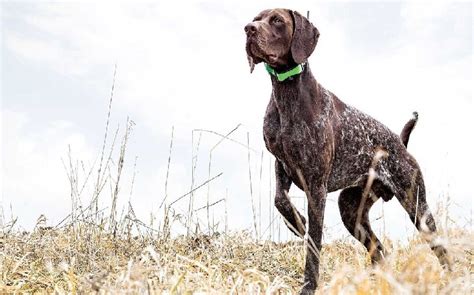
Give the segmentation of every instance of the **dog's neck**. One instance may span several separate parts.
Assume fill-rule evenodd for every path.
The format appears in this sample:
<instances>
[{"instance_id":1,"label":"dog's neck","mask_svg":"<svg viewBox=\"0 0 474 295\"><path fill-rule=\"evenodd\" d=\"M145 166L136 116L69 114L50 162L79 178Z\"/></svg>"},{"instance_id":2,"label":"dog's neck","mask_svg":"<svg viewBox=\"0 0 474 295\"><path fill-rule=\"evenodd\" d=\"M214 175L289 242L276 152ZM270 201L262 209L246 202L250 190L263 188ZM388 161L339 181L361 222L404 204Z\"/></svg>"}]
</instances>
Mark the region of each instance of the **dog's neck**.
<instances>
[{"instance_id":1,"label":"dog's neck","mask_svg":"<svg viewBox=\"0 0 474 295\"><path fill-rule=\"evenodd\" d=\"M314 83L316 81L312 74L308 63L305 63L303 70L300 74L292 76L283 81L279 81L277 77L273 75L269 75L271 79L273 90L273 94L274 98L278 101L285 100L295 100L300 96L300 92L304 90L310 83ZM278 69L279 72L281 69Z\"/></svg>"},{"instance_id":2,"label":"dog's neck","mask_svg":"<svg viewBox=\"0 0 474 295\"><path fill-rule=\"evenodd\" d=\"M264 63L266 63L273 68L276 72L280 73L288 71L298 66L298 63L297 63L291 58L290 57L284 65L280 65L274 66L267 62Z\"/></svg>"},{"instance_id":3,"label":"dog's neck","mask_svg":"<svg viewBox=\"0 0 474 295\"><path fill-rule=\"evenodd\" d=\"M318 109L323 110L325 105L330 105L330 102L323 96L319 95L320 92L325 90L317 82L312 73L308 64L306 64L302 73L284 81L279 81L275 76L271 75L272 87L272 98L274 101L280 115L287 118L285 122L291 119L296 113L301 112L301 116L309 109L314 109L316 103ZM308 91L315 95L307 95Z\"/></svg>"}]
</instances>

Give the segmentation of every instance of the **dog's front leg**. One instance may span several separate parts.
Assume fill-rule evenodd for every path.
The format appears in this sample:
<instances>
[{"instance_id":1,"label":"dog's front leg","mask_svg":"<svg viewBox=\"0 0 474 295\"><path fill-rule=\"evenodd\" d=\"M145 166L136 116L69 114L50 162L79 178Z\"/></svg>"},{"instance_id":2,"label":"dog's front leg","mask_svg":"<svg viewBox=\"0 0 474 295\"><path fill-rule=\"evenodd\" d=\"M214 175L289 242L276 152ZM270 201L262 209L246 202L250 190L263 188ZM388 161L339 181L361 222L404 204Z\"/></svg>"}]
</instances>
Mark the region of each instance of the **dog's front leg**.
<instances>
[{"instance_id":1,"label":"dog's front leg","mask_svg":"<svg viewBox=\"0 0 474 295\"><path fill-rule=\"evenodd\" d=\"M307 189L308 207L309 226L308 230L306 259L304 281L304 285L301 294L313 294L318 285L319 271L320 255L325 206L327 189L324 185L318 185Z\"/></svg>"},{"instance_id":2,"label":"dog's front leg","mask_svg":"<svg viewBox=\"0 0 474 295\"><path fill-rule=\"evenodd\" d=\"M298 211L291 202L288 195L288 192L292 183L290 178L284 170L283 165L280 161L276 160L275 165L276 187L275 201L275 205L278 210L282 215L284 219L285 223L292 232L299 237L303 238L305 234L305 226L306 220Z\"/></svg>"}]
</instances>

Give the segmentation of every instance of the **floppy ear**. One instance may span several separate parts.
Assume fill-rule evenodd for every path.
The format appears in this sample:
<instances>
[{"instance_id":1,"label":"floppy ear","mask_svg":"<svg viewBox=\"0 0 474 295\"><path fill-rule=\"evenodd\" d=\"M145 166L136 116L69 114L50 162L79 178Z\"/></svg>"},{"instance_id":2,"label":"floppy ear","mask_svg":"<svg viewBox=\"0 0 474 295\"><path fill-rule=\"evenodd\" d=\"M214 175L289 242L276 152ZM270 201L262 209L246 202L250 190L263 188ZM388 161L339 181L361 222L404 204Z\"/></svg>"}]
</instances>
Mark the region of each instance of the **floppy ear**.
<instances>
[{"instance_id":1,"label":"floppy ear","mask_svg":"<svg viewBox=\"0 0 474 295\"><path fill-rule=\"evenodd\" d=\"M313 26L313 24L309 22L309 20L296 11L291 12L293 18L294 24L294 29L292 42L291 47L291 53L293 58L295 62L299 64L305 62L314 50L318 40L320 34L317 28Z\"/></svg>"}]
</instances>

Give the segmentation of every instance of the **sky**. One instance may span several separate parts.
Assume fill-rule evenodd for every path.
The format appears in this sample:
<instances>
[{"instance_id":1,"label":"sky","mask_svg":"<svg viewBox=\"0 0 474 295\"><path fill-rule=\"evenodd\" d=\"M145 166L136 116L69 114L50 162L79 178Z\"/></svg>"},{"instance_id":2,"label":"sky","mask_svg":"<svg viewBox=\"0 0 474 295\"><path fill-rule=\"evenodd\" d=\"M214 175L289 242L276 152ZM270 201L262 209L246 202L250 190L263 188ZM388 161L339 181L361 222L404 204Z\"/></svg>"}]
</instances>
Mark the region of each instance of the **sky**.
<instances>
[{"instance_id":1,"label":"sky","mask_svg":"<svg viewBox=\"0 0 474 295\"><path fill-rule=\"evenodd\" d=\"M369 114L398 133L415 110L420 114L419 122L411 137L408 150L415 156L421 166L428 192L428 202L442 225L472 227L473 133L472 80L472 2L343 2L293 1L163 1L124 3L106 2L0 2L1 26L1 195L0 204L4 224L15 218L20 229L32 230L42 214L48 225L55 225L71 211L71 187L66 173L70 154L74 165L78 164L79 187L87 180L80 198L85 207L90 202L103 143L115 66L116 71L106 153L112 144L113 136L118 127L118 137L109 174L113 182L117 177L118 146L124 133L128 117L134 124L127 146L119 188L119 214L130 199L138 218L149 224L153 215L155 228L164 215L160 203L168 204L191 190L192 168L195 164L194 188L215 175L223 174L195 191L194 209L225 199L210 209L211 220L222 231L227 221L228 229L255 231L254 214L259 235L265 238L285 239L290 236L270 203L274 193L273 158L265 149L262 134L263 115L271 93L270 79L261 64L250 74L246 58L244 26L261 10L271 7L284 7L310 13L310 19L321 33L318 44L309 61L315 78L345 102ZM414 228L398 202L394 199L387 203L377 202L370 214L376 232L403 239L413 234ZM328 195L325 217L325 239L349 237L341 222L337 207L337 192ZM189 196L173 204L177 217L172 226L178 234L184 230L179 218L187 212ZM109 212L112 186L107 185L99 199L104 212ZM293 187L289 193L297 207L304 210L304 193ZM198 210L195 215L201 228L207 227L206 210ZM437 210L438 206L449 209L449 218ZM235 129L226 141L214 133L226 134ZM90 168L95 176L87 178Z\"/></svg>"}]
</instances>

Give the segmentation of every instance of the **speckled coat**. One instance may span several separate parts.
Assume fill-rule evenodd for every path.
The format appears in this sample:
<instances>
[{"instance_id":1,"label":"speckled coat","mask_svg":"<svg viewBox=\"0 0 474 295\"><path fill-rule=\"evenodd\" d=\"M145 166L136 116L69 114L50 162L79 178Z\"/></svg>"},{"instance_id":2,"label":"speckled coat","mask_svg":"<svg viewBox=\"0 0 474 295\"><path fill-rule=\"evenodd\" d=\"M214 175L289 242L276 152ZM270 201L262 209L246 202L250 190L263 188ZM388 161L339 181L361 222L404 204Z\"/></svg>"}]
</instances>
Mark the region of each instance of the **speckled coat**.
<instances>
[{"instance_id":1,"label":"speckled coat","mask_svg":"<svg viewBox=\"0 0 474 295\"><path fill-rule=\"evenodd\" d=\"M291 182L308 193L309 234L313 238L315 246L320 250L326 193L342 189L339 200L339 205L342 219L347 229L366 246L374 263L381 260L384 254L384 248L370 227L368 213L373 203L379 198L388 201L395 195L418 228L430 232L436 231L435 223L426 202L423 180L418 164L414 158L407 150L400 137L375 119L338 99L335 95L320 85L314 78L307 64L302 74L282 83L272 76L272 94L265 114L263 130L266 147L276 158L277 190L275 200L275 205L285 218L288 225L293 232L300 235L305 235L305 218L292 206L287 195ZM363 206L359 229L356 224L357 212L375 153L382 149L387 155L374 165L375 178L371 188L371 194ZM444 264L446 251L441 245L431 245ZM404 132L405 137L409 136L413 124ZM426 225L422 229L421 220ZM320 272L313 267L313 272ZM318 262L320 257L314 257Z\"/></svg>"}]
</instances>

